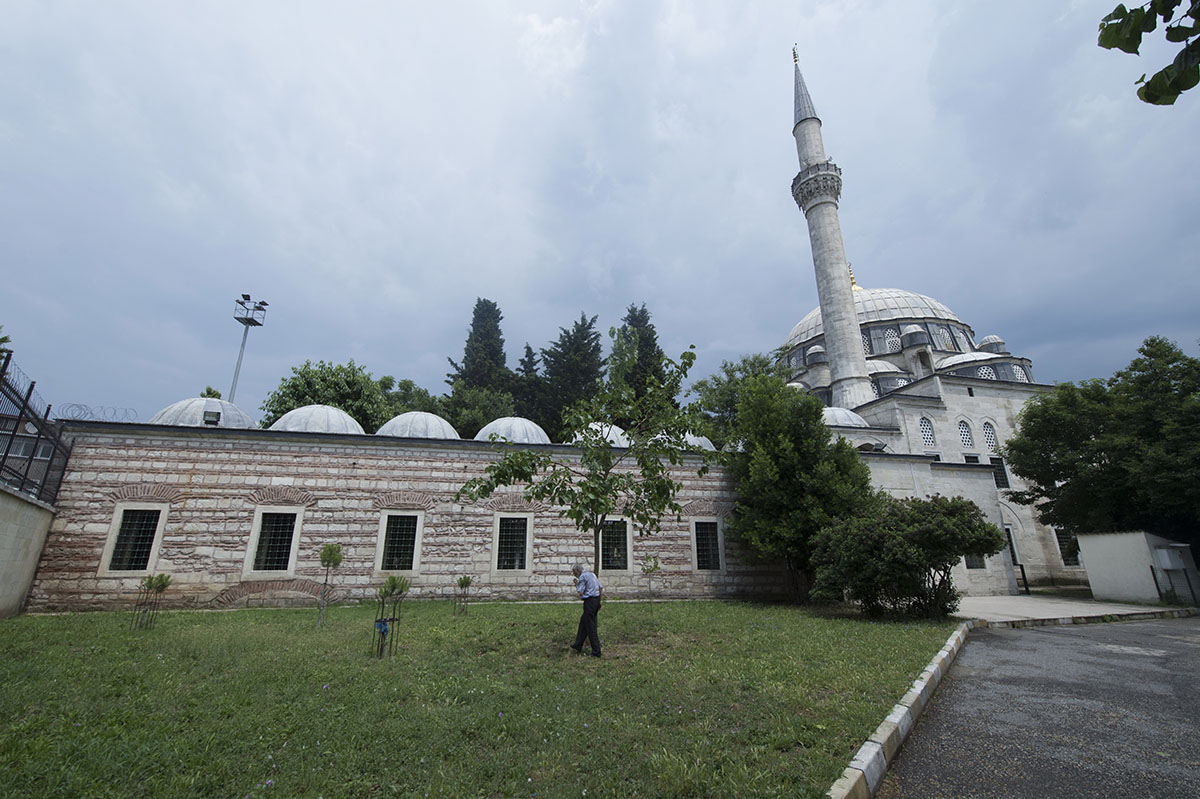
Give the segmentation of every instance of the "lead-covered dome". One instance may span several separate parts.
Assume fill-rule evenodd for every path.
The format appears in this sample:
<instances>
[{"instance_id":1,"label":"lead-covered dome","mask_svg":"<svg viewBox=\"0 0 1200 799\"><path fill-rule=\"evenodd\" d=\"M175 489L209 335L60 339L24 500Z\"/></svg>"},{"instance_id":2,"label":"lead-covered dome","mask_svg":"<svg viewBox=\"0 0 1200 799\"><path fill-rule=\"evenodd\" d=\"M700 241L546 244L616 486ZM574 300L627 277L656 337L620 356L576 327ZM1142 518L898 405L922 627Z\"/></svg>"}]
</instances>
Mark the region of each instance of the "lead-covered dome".
<instances>
[{"instance_id":1,"label":"lead-covered dome","mask_svg":"<svg viewBox=\"0 0 1200 799\"><path fill-rule=\"evenodd\" d=\"M220 399L203 397L193 397L176 402L159 411L147 423L154 424L177 426L212 427L245 429L258 427L256 422L234 404Z\"/></svg>"},{"instance_id":2,"label":"lead-covered dome","mask_svg":"<svg viewBox=\"0 0 1200 799\"><path fill-rule=\"evenodd\" d=\"M348 414L337 408L325 405L309 405L294 409L286 413L268 428L281 431L351 434L364 434L363 427Z\"/></svg>"},{"instance_id":3,"label":"lead-covered dome","mask_svg":"<svg viewBox=\"0 0 1200 799\"><path fill-rule=\"evenodd\" d=\"M445 439L460 439L459 434L449 422L436 414L420 411L410 411L396 416L381 426L375 435L408 438Z\"/></svg>"},{"instance_id":4,"label":"lead-covered dome","mask_svg":"<svg viewBox=\"0 0 1200 799\"><path fill-rule=\"evenodd\" d=\"M493 434L512 443L529 444L551 444L550 439L542 428L531 420L521 417L502 417L483 427L475 436L475 440L488 441Z\"/></svg>"},{"instance_id":5,"label":"lead-covered dome","mask_svg":"<svg viewBox=\"0 0 1200 799\"><path fill-rule=\"evenodd\" d=\"M877 289L861 289L852 291L858 323L862 325L885 321L904 319L941 320L963 324L953 311L942 303L930 297L902 289L881 288ZM823 334L822 315L819 307L809 312L792 330L783 346L789 349Z\"/></svg>"},{"instance_id":6,"label":"lead-covered dome","mask_svg":"<svg viewBox=\"0 0 1200 799\"><path fill-rule=\"evenodd\" d=\"M870 426L864 418L852 411L841 407L825 407L822 412L824 422L827 426L844 427L851 427L866 428Z\"/></svg>"}]
</instances>

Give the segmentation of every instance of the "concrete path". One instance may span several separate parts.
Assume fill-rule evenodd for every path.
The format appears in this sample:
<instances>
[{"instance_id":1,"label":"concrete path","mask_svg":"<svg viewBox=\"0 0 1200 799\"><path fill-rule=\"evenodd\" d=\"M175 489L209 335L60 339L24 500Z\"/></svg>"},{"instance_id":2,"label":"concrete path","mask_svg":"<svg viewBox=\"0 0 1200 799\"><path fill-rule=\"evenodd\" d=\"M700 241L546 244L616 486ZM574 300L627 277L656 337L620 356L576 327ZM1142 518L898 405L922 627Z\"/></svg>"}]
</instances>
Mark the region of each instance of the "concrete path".
<instances>
[{"instance_id":1,"label":"concrete path","mask_svg":"<svg viewBox=\"0 0 1200 799\"><path fill-rule=\"evenodd\" d=\"M976 627L889 769L877 797L883 799L962 797L1189 797L1200 795L1200 696L1194 686L1200 672L1200 617L1023 628ZM1052 605L992 608L988 613L1036 618L1048 608L1058 612L1065 606Z\"/></svg>"},{"instance_id":2,"label":"concrete path","mask_svg":"<svg viewBox=\"0 0 1200 799\"><path fill-rule=\"evenodd\" d=\"M999 623L1044 622L1057 623L1061 620L1085 618L1099 620L1106 616L1151 618L1167 609L1160 606L1137 605L1032 595L962 597L960 607L955 616L964 620L979 619Z\"/></svg>"}]
</instances>

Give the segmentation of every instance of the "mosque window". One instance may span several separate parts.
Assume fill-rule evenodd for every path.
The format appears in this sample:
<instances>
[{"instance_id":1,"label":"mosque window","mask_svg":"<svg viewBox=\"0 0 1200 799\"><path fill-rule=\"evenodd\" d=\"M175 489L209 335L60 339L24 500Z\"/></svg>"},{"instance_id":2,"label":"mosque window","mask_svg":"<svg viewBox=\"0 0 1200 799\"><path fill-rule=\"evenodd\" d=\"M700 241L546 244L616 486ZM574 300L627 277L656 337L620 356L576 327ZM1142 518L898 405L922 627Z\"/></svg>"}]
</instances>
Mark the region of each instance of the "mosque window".
<instances>
[{"instance_id":1,"label":"mosque window","mask_svg":"<svg viewBox=\"0 0 1200 799\"><path fill-rule=\"evenodd\" d=\"M1012 367L1016 381L1023 383L1028 383L1029 379L1023 367L1019 365L1013 364Z\"/></svg>"},{"instance_id":2,"label":"mosque window","mask_svg":"<svg viewBox=\"0 0 1200 799\"><path fill-rule=\"evenodd\" d=\"M921 417L919 424L923 444L926 449L933 449L936 445L932 422L927 418Z\"/></svg>"},{"instance_id":3,"label":"mosque window","mask_svg":"<svg viewBox=\"0 0 1200 799\"><path fill-rule=\"evenodd\" d=\"M529 530L532 514L497 516L494 530L495 538L495 567L496 571L529 570L530 540Z\"/></svg>"},{"instance_id":4,"label":"mosque window","mask_svg":"<svg viewBox=\"0 0 1200 799\"><path fill-rule=\"evenodd\" d=\"M948 327L938 326L937 331L943 349L951 351L955 351L956 347L953 338Z\"/></svg>"},{"instance_id":5,"label":"mosque window","mask_svg":"<svg viewBox=\"0 0 1200 799\"><path fill-rule=\"evenodd\" d=\"M629 548L628 525L626 520L606 520L601 532L601 562L600 567L602 571L621 571L629 569Z\"/></svg>"},{"instance_id":6,"label":"mosque window","mask_svg":"<svg viewBox=\"0 0 1200 799\"><path fill-rule=\"evenodd\" d=\"M259 506L256 510L253 530L244 570L248 572L290 572L294 571L299 526L302 508L270 506Z\"/></svg>"},{"instance_id":7,"label":"mosque window","mask_svg":"<svg viewBox=\"0 0 1200 799\"><path fill-rule=\"evenodd\" d=\"M878 398L881 396L880 391L879 384L875 381L870 381L871 386L874 397Z\"/></svg>"},{"instance_id":8,"label":"mosque window","mask_svg":"<svg viewBox=\"0 0 1200 799\"><path fill-rule=\"evenodd\" d=\"M1010 484L1003 458L997 457L991 457L989 460L993 468L994 476L994 481L997 488L1006 489L1010 487Z\"/></svg>"},{"instance_id":9,"label":"mosque window","mask_svg":"<svg viewBox=\"0 0 1200 799\"><path fill-rule=\"evenodd\" d=\"M1058 543L1064 566L1080 566L1078 541L1073 534L1067 531L1055 529L1055 535Z\"/></svg>"},{"instance_id":10,"label":"mosque window","mask_svg":"<svg viewBox=\"0 0 1200 799\"><path fill-rule=\"evenodd\" d=\"M138 503L132 504L123 503L117 506L105 551L101 559L102 571L110 573L146 572L151 570L162 535L166 514L167 505Z\"/></svg>"},{"instance_id":11,"label":"mosque window","mask_svg":"<svg viewBox=\"0 0 1200 799\"><path fill-rule=\"evenodd\" d=\"M866 331L861 332L861 337L863 352L865 356L871 356L871 346L870 337Z\"/></svg>"},{"instance_id":12,"label":"mosque window","mask_svg":"<svg viewBox=\"0 0 1200 799\"><path fill-rule=\"evenodd\" d=\"M960 350L964 352L969 352L972 348L966 333L958 328L951 328Z\"/></svg>"},{"instance_id":13,"label":"mosque window","mask_svg":"<svg viewBox=\"0 0 1200 799\"><path fill-rule=\"evenodd\" d=\"M884 336L887 352L892 353L900 352L902 348L900 335L897 328L890 327L885 329Z\"/></svg>"},{"instance_id":14,"label":"mosque window","mask_svg":"<svg viewBox=\"0 0 1200 799\"><path fill-rule=\"evenodd\" d=\"M959 421L958 428L960 438L963 448L969 450L974 449L974 444L972 432L968 423L964 421Z\"/></svg>"},{"instance_id":15,"label":"mosque window","mask_svg":"<svg viewBox=\"0 0 1200 799\"><path fill-rule=\"evenodd\" d=\"M377 571L415 571L419 563L418 552L422 529L423 514L419 512L397 513L385 512L381 521L382 531L376 565Z\"/></svg>"},{"instance_id":16,"label":"mosque window","mask_svg":"<svg viewBox=\"0 0 1200 799\"><path fill-rule=\"evenodd\" d=\"M694 521L695 562L697 570L721 570L720 539L718 522L714 520L708 521Z\"/></svg>"},{"instance_id":17,"label":"mosque window","mask_svg":"<svg viewBox=\"0 0 1200 799\"><path fill-rule=\"evenodd\" d=\"M1014 531L1012 525L1008 524L1004 524L1003 529L1007 538L1010 555L1013 564L1017 565L1021 563L1017 553Z\"/></svg>"},{"instance_id":18,"label":"mosque window","mask_svg":"<svg viewBox=\"0 0 1200 799\"><path fill-rule=\"evenodd\" d=\"M994 426L988 422L983 422L983 429L985 444L989 452L995 452L998 446L998 442Z\"/></svg>"},{"instance_id":19,"label":"mosque window","mask_svg":"<svg viewBox=\"0 0 1200 799\"><path fill-rule=\"evenodd\" d=\"M966 568L974 570L983 569L987 567L983 556L977 555L967 555L965 559Z\"/></svg>"},{"instance_id":20,"label":"mosque window","mask_svg":"<svg viewBox=\"0 0 1200 799\"><path fill-rule=\"evenodd\" d=\"M897 377L896 380L896 387L898 388L907 385L911 382L908 378L904 377Z\"/></svg>"},{"instance_id":21,"label":"mosque window","mask_svg":"<svg viewBox=\"0 0 1200 799\"><path fill-rule=\"evenodd\" d=\"M984 365L977 368L977 375L980 379L993 380L997 379L994 369L990 366Z\"/></svg>"}]
</instances>

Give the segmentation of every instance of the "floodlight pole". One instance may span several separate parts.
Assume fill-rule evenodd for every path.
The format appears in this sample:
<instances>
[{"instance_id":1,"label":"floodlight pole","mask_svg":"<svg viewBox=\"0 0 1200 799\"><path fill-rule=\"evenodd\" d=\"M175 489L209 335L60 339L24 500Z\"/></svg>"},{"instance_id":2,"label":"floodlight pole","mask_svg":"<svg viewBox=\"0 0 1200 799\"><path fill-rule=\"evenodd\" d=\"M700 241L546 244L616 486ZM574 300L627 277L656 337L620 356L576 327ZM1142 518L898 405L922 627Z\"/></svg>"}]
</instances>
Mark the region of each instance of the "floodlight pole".
<instances>
[{"instance_id":1,"label":"floodlight pole","mask_svg":"<svg viewBox=\"0 0 1200 799\"><path fill-rule=\"evenodd\" d=\"M229 394L228 401L233 402L240 372L249 329L252 326L262 326L265 319L266 308L269 304L265 301L252 301L249 294L242 294L240 299L235 300L234 320L243 325L244 330L232 384Z\"/></svg>"}]
</instances>

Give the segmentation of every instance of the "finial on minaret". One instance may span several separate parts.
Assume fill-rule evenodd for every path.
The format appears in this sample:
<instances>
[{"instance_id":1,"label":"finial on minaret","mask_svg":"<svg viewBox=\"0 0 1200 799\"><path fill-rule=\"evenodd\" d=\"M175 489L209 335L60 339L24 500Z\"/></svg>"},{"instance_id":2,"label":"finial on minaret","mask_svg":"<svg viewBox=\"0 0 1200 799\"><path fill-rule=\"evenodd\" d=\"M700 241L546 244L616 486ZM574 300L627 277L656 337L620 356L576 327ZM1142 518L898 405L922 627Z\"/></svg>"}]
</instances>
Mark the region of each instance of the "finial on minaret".
<instances>
[{"instance_id":1,"label":"finial on minaret","mask_svg":"<svg viewBox=\"0 0 1200 799\"><path fill-rule=\"evenodd\" d=\"M793 49L795 81L795 102L794 127L806 119L818 119L812 100L798 66L798 57L795 45Z\"/></svg>"},{"instance_id":2,"label":"finial on minaret","mask_svg":"<svg viewBox=\"0 0 1200 799\"><path fill-rule=\"evenodd\" d=\"M793 56L794 64L798 67L798 61L797 46L798 45L794 44L793 49Z\"/></svg>"},{"instance_id":3,"label":"finial on minaret","mask_svg":"<svg viewBox=\"0 0 1200 799\"><path fill-rule=\"evenodd\" d=\"M855 280L852 265L848 263L847 266L849 273L851 285L854 291L859 291L863 290L862 287L858 286Z\"/></svg>"}]
</instances>

